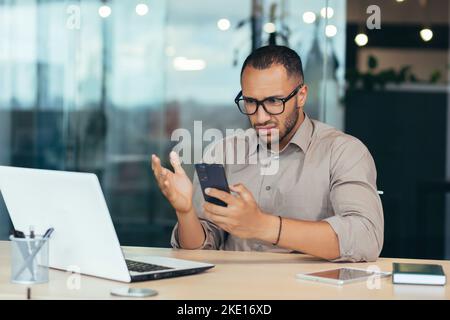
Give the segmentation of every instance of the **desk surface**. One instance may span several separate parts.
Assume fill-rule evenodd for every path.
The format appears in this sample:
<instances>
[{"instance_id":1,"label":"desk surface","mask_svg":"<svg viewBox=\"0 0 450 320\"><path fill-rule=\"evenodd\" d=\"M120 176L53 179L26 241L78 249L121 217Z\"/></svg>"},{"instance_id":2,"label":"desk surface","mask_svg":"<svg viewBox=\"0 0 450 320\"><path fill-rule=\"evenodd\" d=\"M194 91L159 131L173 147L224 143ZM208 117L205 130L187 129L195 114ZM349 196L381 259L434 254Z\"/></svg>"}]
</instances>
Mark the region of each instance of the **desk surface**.
<instances>
[{"instance_id":1,"label":"desk surface","mask_svg":"<svg viewBox=\"0 0 450 320\"><path fill-rule=\"evenodd\" d=\"M208 251L193 251L153 248L124 247L125 252L132 254L157 255L213 263L217 267L200 274L176 278L129 284L134 287L146 287L156 289L160 294L147 299L295 299L450 299L449 283L444 287L401 285L392 285L390 277L381 279L379 289L369 289L366 282L362 282L338 286L295 279L296 274L324 270L346 266L361 268L376 266L382 271L392 272L392 262L425 263L437 263L443 265L446 275L450 276L450 261L413 260L380 258L376 263L336 264L304 255L248 252ZM32 299L118 299L110 295L110 289L128 284L86 276L80 278L80 289L69 290L70 273L50 269L50 282L32 286ZM26 299L26 286L10 284L10 253L9 242L0 241L0 299Z\"/></svg>"}]
</instances>

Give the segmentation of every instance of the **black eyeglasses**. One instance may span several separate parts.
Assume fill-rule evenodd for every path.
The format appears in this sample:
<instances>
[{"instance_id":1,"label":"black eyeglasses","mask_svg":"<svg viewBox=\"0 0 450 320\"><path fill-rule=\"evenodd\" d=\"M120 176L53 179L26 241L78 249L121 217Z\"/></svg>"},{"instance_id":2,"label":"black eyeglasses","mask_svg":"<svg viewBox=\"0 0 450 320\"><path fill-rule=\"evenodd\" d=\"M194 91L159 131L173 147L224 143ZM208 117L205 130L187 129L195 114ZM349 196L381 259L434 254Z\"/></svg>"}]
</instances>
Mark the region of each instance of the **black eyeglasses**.
<instances>
[{"instance_id":1,"label":"black eyeglasses","mask_svg":"<svg viewBox=\"0 0 450 320\"><path fill-rule=\"evenodd\" d=\"M305 84L301 83L285 98L269 97L261 101L252 98L242 97L242 91L235 97L235 102L239 109L241 113L247 115L251 115L255 114L258 110L258 109L261 104L265 112L271 115L278 115L283 113L285 109L285 104L297 94L304 85Z\"/></svg>"}]
</instances>

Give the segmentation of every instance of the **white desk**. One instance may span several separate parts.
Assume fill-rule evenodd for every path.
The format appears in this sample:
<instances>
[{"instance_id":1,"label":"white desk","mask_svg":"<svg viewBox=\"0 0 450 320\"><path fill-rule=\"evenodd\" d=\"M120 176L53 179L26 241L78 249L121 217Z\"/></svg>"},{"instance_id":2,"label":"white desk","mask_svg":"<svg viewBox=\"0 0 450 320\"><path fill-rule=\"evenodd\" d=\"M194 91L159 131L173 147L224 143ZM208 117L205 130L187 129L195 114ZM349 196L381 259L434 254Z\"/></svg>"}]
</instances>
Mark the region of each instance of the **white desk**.
<instances>
[{"instance_id":1,"label":"white desk","mask_svg":"<svg viewBox=\"0 0 450 320\"><path fill-rule=\"evenodd\" d=\"M197 275L130 284L134 287L146 287L156 289L160 294L147 299L294 299L450 299L450 290L448 284L444 287L393 285L390 278L381 279L379 289L369 289L366 282L361 282L340 286L297 280L295 276L297 273L310 272L346 266L366 268L372 265L378 266L381 271L392 271L392 262L427 263L437 263L443 265L447 276L450 276L450 261L411 260L399 259L380 259L375 263L335 264L304 255L245 252L203 251L191 251L167 249L126 247L124 251L136 254L158 255L213 263L217 267ZM62 271L50 270L50 279L49 283L32 286L32 299L119 299L110 295L111 288L126 285L122 283L88 276L81 276L81 288L72 290L67 285L70 274ZM26 286L10 284L10 263L9 242L0 242L0 299L26 299Z\"/></svg>"}]
</instances>

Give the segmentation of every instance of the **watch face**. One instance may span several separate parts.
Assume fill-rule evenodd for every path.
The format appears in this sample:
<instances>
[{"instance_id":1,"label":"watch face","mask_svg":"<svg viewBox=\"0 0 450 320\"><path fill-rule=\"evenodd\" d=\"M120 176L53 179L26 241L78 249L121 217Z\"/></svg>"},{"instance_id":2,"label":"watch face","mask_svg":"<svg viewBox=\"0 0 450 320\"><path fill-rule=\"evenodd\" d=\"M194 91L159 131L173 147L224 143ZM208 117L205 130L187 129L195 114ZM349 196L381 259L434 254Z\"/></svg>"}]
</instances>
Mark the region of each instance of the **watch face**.
<instances>
[{"instance_id":1,"label":"watch face","mask_svg":"<svg viewBox=\"0 0 450 320\"><path fill-rule=\"evenodd\" d=\"M154 289L142 288L121 287L120 288L116 288L111 290L111 294L116 296L129 297L146 297L153 296L157 294L157 291L153 290Z\"/></svg>"}]
</instances>

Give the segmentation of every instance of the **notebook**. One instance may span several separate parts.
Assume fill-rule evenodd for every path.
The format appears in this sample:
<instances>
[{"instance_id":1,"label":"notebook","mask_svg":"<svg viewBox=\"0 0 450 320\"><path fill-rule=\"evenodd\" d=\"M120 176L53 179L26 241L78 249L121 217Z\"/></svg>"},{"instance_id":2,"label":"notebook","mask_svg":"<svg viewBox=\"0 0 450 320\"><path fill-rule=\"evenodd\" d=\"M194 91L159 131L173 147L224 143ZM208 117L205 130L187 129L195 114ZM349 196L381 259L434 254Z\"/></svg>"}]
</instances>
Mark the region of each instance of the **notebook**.
<instances>
[{"instance_id":1,"label":"notebook","mask_svg":"<svg viewBox=\"0 0 450 320\"><path fill-rule=\"evenodd\" d=\"M441 265L426 264L417 264L397 263L393 263L393 267L392 282L395 284L408 284L431 285L446 285L446 277L444 273L443 269Z\"/></svg>"}]
</instances>

